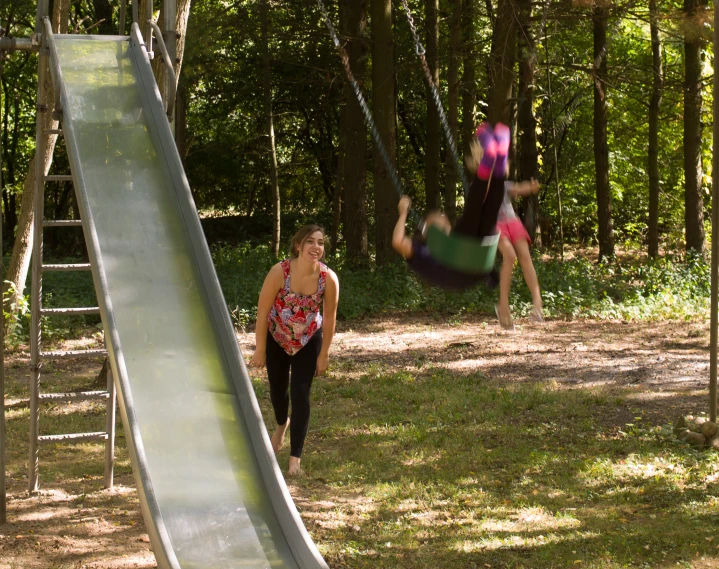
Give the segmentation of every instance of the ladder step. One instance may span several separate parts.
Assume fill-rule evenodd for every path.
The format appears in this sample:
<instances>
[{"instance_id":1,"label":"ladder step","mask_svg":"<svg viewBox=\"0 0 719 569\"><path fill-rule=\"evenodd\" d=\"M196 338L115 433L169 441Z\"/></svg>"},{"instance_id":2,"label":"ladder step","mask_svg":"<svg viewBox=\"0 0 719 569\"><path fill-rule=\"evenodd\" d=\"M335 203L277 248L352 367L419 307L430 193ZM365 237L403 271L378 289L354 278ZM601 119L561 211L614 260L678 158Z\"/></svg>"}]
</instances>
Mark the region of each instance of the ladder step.
<instances>
[{"instance_id":1,"label":"ladder step","mask_svg":"<svg viewBox=\"0 0 719 569\"><path fill-rule=\"evenodd\" d=\"M79 263L77 264L42 264L42 271L47 272L61 272L78 271L82 271L91 270L91 263Z\"/></svg>"},{"instance_id":2,"label":"ladder step","mask_svg":"<svg viewBox=\"0 0 719 569\"><path fill-rule=\"evenodd\" d=\"M103 357L107 356L107 350L103 349L91 349L87 350L63 351L49 351L40 353L40 358L44 360L77 358L88 357L88 358L95 357Z\"/></svg>"},{"instance_id":3,"label":"ladder step","mask_svg":"<svg viewBox=\"0 0 719 569\"><path fill-rule=\"evenodd\" d=\"M72 176L70 175L47 175L43 177L43 181L48 182L65 182L69 181L72 182Z\"/></svg>"},{"instance_id":4,"label":"ladder step","mask_svg":"<svg viewBox=\"0 0 719 569\"><path fill-rule=\"evenodd\" d=\"M79 315L100 314L100 307L79 307L77 308L45 308L40 310L40 315Z\"/></svg>"},{"instance_id":5,"label":"ladder step","mask_svg":"<svg viewBox=\"0 0 719 569\"><path fill-rule=\"evenodd\" d=\"M62 135L63 133L62 129L44 129L43 132L46 135L51 135L53 134Z\"/></svg>"},{"instance_id":6,"label":"ladder step","mask_svg":"<svg viewBox=\"0 0 719 569\"><path fill-rule=\"evenodd\" d=\"M104 440L108 439L108 434L105 432L95 432L91 433L76 433L70 434L48 435L38 436L38 442L61 442L65 441L72 442L78 442L92 440Z\"/></svg>"},{"instance_id":7,"label":"ladder step","mask_svg":"<svg viewBox=\"0 0 719 569\"><path fill-rule=\"evenodd\" d=\"M37 398L41 401L60 402L87 401L109 399L109 392L105 391L86 391L84 392L58 393L49 393L39 394Z\"/></svg>"},{"instance_id":8,"label":"ladder step","mask_svg":"<svg viewBox=\"0 0 719 569\"><path fill-rule=\"evenodd\" d=\"M43 220L43 227L67 227L82 226L82 220Z\"/></svg>"}]
</instances>

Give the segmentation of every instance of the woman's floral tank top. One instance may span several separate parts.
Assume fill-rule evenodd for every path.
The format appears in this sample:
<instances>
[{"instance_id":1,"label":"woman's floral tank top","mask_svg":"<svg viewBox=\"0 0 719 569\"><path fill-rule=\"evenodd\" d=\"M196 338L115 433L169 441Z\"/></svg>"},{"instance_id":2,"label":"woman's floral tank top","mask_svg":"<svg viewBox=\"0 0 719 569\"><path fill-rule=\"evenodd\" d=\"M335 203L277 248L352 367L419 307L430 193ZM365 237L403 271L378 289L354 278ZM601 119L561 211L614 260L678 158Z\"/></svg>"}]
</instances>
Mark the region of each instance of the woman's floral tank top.
<instances>
[{"instance_id":1,"label":"woman's floral tank top","mask_svg":"<svg viewBox=\"0 0 719 569\"><path fill-rule=\"evenodd\" d=\"M284 276L284 285L277 295L268 317L269 331L274 339L289 355L293 355L303 348L322 325L322 316L320 312L326 283L327 266L320 262L320 273L317 293L310 295L303 295L290 292L290 259L286 259L281 262Z\"/></svg>"}]
</instances>

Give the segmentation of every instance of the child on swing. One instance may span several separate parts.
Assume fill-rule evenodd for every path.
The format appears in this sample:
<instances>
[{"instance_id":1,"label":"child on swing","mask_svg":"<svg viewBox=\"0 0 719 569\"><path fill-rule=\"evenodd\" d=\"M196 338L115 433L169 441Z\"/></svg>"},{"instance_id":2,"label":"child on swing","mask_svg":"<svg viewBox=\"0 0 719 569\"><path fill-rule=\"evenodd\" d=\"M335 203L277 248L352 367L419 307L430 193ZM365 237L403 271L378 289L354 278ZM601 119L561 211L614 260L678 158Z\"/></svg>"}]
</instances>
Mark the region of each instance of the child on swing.
<instances>
[{"instance_id":1,"label":"child on swing","mask_svg":"<svg viewBox=\"0 0 719 569\"><path fill-rule=\"evenodd\" d=\"M504 185L507 169L507 157L510 141L510 129L505 125L498 123L493 127L485 122L476 129L475 136L482 150L476 169L476 174L470 187L463 214L452 231L456 233L479 239L496 235L496 226L499 210L504 198ZM411 202L408 196L402 196L398 207L399 218L394 229L392 243L394 248L405 258L412 269L427 282L451 290L462 290L470 288L483 281L491 288L496 288L498 280L495 271L485 275L465 273L448 268L432 257L427 246L422 237L409 238L405 234L405 225ZM449 221L443 214L432 211L425 220L425 226L435 225L448 234L451 228Z\"/></svg>"}]
</instances>

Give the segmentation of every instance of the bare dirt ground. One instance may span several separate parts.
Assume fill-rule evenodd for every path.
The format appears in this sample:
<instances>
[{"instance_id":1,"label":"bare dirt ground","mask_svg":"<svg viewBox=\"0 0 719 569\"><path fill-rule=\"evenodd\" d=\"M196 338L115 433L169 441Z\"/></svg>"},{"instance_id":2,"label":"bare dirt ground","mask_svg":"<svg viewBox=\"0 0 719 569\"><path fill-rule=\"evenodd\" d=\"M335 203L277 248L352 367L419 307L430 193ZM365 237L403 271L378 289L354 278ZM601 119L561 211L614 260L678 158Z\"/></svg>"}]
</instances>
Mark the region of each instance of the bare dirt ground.
<instances>
[{"instance_id":1,"label":"bare dirt ground","mask_svg":"<svg viewBox=\"0 0 719 569\"><path fill-rule=\"evenodd\" d=\"M372 320L356 323L340 323L332 357L335 368L341 370L343 362L353 361L355 370L378 361L391 372L422 361L465 373L480 372L496 383L547 382L559 389L601 389L620 392L628 402L603 418L607 425L621 426L632 420L635 407L643 409L646 419L657 425L672 421L681 414L708 411L709 345L708 324L700 322L682 323L673 322L639 323L576 321L549 321L539 326L520 322L515 333L501 331L493 319L473 317L451 322L429 316ZM25 465L8 464L13 475L8 480L8 523L0 525L0 569L106 569L155 568L155 562L141 516L133 480L126 470L116 476L114 489L102 490L102 475L63 480L31 497L26 491ZM290 490L301 507L311 534L314 526L331 523L332 510L313 504L301 488L290 484ZM16 353L7 358L7 382L28 383L27 353ZM255 338L250 333L237 335L246 357L250 356ZM83 370L66 363L59 373L82 375ZM11 401L10 408L26 405L26 401Z\"/></svg>"}]
</instances>

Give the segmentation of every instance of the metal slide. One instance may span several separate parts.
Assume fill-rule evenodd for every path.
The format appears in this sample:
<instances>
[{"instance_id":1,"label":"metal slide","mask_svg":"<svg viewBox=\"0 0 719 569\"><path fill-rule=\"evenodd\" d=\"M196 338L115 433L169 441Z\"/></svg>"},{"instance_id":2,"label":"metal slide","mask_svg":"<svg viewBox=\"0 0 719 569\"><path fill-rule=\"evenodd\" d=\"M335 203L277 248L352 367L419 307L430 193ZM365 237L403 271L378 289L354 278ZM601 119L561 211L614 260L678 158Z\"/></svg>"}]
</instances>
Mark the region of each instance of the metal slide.
<instances>
[{"instance_id":1,"label":"metal slide","mask_svg":"<svg viewBox=\"0 0 719 569\"><path fill-rule=\"evenodd\" d=\"M228 313L142 40L135 24L131 37L59 35L48 39L53 83L61 86L62 123L93 270L111 362L118 389L118 399L144 519L159 568L186 569L283 568L314 569L327 567L302 524L274 458L255 396L240 353Z\"/></svg>"}]
</instances>

